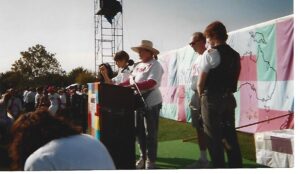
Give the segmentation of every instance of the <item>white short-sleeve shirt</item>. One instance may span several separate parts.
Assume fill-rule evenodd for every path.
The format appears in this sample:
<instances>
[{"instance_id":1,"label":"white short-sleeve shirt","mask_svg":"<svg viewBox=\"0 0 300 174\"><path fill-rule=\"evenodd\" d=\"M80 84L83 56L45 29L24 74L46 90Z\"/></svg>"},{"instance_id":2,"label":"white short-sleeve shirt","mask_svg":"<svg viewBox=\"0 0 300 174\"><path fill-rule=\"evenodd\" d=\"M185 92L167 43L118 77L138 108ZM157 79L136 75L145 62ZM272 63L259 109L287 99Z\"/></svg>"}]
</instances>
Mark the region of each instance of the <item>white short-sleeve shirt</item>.
<instances>
[{"instance_id":1,"label":"white short-sleeve shirt","mask_svg":"<svg viewBox=\"0 0 300 174\"><path fill-rule=\"evenodd\" d=\"M60 97L57 93L51 94L49 92L48 97L50 101L51 105L56 106L60 105L59 104L58 102L60 98Z\"/></svg>"},{"instance_id":2,"label":"white short-sleeve shirt","mask_svg":"<svg viewBox=\"0 0 300 174\"><path fill-rule=\"evenodd\" d=\"M129 79L130 75L130 70L128 69L126 69L122 72L123 69L119 69L117 76L112 79L113 84L117 85L123 82L124 82Z\"/></svg>"},{"instance_id":3,"label":"white short-sleeve shirt","mask_svg":"<svg viewBox=\"0 0 300 174\"><path fill-rule=\"evenodd\" d=\"M37 104L39 99L42 95L38 93L35 95L35 104Z\"/></svg>"},{"instance_id":4,"label":"white short-sleeve shirt","mask_svg":"<svg viewBox=\"0 0 300 174\"><path fill-rule=\"evenodd\" d=\"M94 138L89 135L83 134L79 135L75 135L63 138L56 139L51 141L38 149L29 156L26 160L24 168L25 171L41 171L64 170L111 170L116 168L111 157L105 146L98 140Z\"/></svg>"},{"instance_id":5,"label":"white short-sleeve shirt","mask_svg":"<svg viewBox=\"0 0 300 174\"><path fill-rule=\"evenodd\" d=\"M134 78L135 82L141 82L152 79L153 80L157 83L156 84L152 89L153 90L147 98L146 101L149 107L156 105L162 102L162 97L159 87L161 83L162 76L164 72L162 67L160 63L157 60L153 59L145 63L143 62L139 63L133 70L132 74ZM130 84L134 84L133 81L133 79L130 79ZM141 91L143 93L147 91Z\"/></svg>"},{"instance_id":6,"label":"white short-sleeve shirt","mask_svg":"<svg viewBox=\"0 0 300 174\"><path fill-rule=\"evenodd\" d=\"M208 73L210 69L216 68L220 63L221 60L219 52L215 49L208 49L210 50L206 50L203 54L203 56L200 62L200 66L199 66L201 71L207 73Z\"/></svg>"},{"instance_id":7,"label":"white short-sleeve shirt","mask_svg":"<svg viewBox=\"0 0 300 174\"><path fill-rule=\"evenodd\" d=\"M198 56L192 64L191 72L191 76L192 80L191 88L193 91L197 91L197 83L199 75L200 68L200 64L202 56L203 55L198 55Z\"/></svg>"},{"instance_id":8,"label":"white short-sleeve shirt","mask_svg":"<svg viewBox=\"0 0 300 174\"><path fill-rule=\"evenodd\" d=\"M57 93L51 94L49 92L48 97L50 101L50 104L49 109L50 113L55 114L59 107L59 103L60 97Z\"/></svg>"}]
</instances>

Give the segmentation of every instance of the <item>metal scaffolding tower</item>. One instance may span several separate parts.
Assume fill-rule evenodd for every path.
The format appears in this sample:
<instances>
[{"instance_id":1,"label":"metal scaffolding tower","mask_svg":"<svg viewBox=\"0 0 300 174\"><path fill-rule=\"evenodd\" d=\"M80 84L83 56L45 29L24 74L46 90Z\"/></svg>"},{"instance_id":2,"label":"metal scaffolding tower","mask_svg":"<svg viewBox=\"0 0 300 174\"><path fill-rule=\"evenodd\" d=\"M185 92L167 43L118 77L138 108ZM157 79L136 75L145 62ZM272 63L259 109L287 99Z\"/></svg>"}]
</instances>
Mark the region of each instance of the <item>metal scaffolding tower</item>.
<instances>
[{"instance_id":1,"label":"metal scaffolding tower","mask_svg":"<svg viewBox=\"0 0 300 174\"><path fill-rule=\"evenodd\" d=\"M100 9L100 1L102 0L94 0L94 9L95 39L95 72L96 74L98 70L98 66L103 63L109 63L112 67L114 71L115 69L115 63L113 59L115 53L121 50L123 50L123 14L119 12L112 20L112 24L108 22L104 15L96 15L96 14ZM123 6L122 0L118 0L121 4Z\"/></svg>"}]
</instances>

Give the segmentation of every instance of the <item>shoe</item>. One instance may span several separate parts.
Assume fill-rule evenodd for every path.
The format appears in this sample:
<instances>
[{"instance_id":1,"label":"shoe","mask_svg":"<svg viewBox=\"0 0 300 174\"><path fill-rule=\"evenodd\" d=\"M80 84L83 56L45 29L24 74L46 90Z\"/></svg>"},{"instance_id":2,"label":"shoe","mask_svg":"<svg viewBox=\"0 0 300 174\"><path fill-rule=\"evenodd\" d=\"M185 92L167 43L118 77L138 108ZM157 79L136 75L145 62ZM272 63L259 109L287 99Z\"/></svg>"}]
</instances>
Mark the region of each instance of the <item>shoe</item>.
<instances>
[{"instance_id":1,"label":"shoe","mask_svg":"<svg viewBox=\"0 0 300 174\"><path fill-rule=\"evenodd\" d=\"M155 162L151 162L150 160L146 160L146 164L145 169L155 169Z\"/></svg>"},{"instance_id":2,"label":"shoe","mask_svg":"<svg viewBox=\"0 0 300 174\"><path fill-rule=\"evenodd\" d=\"M136 169L145 169L145 160L142 158L140 158L136 163Z\"/></svg>"},{"instance_id":3,"label":"shoe","mask_svg":"<svg viewBox=\"0 0 300 174\"><path fill-rule=\"evenodd\" d=\"M186 168L191 169L206 168L210 167L209 166L209 161L208 160L204 160L200 159L191 164L186 166Z\"/></svg>"}]
</instances>

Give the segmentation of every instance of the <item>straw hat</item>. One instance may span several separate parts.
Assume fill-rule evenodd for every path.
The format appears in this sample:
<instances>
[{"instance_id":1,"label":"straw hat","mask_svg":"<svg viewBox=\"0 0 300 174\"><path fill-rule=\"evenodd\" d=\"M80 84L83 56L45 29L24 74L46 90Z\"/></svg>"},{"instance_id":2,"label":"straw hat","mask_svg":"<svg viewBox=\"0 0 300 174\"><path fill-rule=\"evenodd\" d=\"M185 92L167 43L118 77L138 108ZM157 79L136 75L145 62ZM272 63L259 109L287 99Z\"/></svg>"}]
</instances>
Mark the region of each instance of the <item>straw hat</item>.
<instances>
[{"instance_id":1,"label":"straw hat","mask_svg":"<svg viewBox=\"0 0 300 174\"><path fill-rule=\"evenodd\" d=\"M153 43L151 41L147 40L142 40L140 45L135 47L132 47L131 49L136 52L139 53L139 49L140 49L142 48L150 51L155 55L159 54L159 51L157 49L153 48Z\"/></svg>"}]
</instances>

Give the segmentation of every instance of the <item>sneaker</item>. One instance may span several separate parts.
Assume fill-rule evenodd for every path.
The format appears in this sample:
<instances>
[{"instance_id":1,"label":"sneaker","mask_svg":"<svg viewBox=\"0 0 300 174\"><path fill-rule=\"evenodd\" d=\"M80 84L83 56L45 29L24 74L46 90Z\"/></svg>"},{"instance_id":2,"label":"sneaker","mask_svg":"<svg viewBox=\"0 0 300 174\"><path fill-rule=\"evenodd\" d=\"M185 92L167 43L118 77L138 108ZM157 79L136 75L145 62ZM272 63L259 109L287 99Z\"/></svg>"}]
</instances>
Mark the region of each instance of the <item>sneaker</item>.
<instances>
[{"instance_id":1,"label":"sneaker","mask_svg":"<svg viewBox=\"0 0 300 174\"><path fill-rule=\"evenodd\" d=\"M136 163L136 169L145 169L145 160L142 158L140 158Z\"/></svg>"},{"instance_id":2,"label":"sneaker","mask_svg":"<svg viewBox=\"0 0 300 174\"><path fill-rule=\"evenodd\" d=\"M146 169L155 169L155 162L151 162L150 160L146 160Z\"/></svg>"},{"instance_id":3,"label":"sneaker","mask_svg":"<svg viewBox=\"0 0 300 174\"><path fill-rule=\"evenodd\" d=\"M204 160L200 159L191 164L186 166L186 168L191 169L206 168L210 167L209 166L209 161L208 160Z\"/></svg>"}]
</instances>

